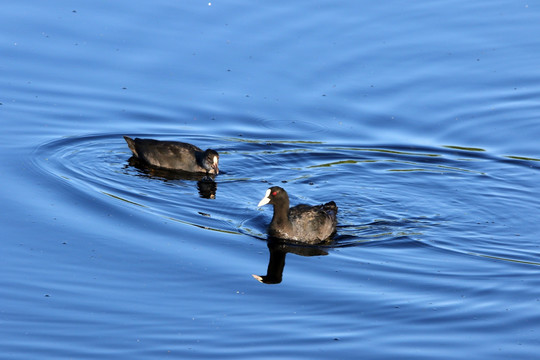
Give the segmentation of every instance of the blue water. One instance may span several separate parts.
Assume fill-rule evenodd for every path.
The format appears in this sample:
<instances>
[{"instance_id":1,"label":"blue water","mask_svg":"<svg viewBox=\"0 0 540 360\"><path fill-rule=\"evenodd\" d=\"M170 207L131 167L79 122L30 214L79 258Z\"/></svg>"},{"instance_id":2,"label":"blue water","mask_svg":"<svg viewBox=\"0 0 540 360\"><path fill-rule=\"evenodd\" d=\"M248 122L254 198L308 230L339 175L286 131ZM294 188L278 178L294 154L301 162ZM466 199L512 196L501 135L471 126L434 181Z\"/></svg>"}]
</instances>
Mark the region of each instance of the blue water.
<instances>
[{"instance_id":1,"label":"blue water","mask_svg":"<svg viewBox=\"0 0 540 360\"><path fill-rule=\"evenodd\" d=\"M4 3L0 15L0 140L2 223L0 284L0 357L10 359L151 359L169 357L185 359L329 359L463 359L535 359L540 350L540 197L540 117L540 42L540 7L533 3L509 1L369 2L168 2L22 1ZM272 217L271 207L256 208L268 186L284 186L293 204L337 202L339 229L333 243L311 247L266 243L266 227ZM205 188L197 179L176 177L133 166L123 135L185 141L220 152L220 171L215 188ZM259 283L251 274L268 275L274 284Z\"/></svg>"}]
</instances>

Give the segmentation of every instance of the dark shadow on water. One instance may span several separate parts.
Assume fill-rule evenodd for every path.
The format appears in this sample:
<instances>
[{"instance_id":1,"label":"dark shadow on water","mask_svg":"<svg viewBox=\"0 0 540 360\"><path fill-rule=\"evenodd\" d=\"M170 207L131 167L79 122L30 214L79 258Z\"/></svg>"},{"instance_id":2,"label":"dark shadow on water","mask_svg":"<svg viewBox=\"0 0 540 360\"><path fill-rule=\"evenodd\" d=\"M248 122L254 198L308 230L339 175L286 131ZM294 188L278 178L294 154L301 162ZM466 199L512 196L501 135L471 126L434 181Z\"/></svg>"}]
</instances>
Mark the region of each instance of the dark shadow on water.
<instances>
[{"instance_id":1,"label":"dark shadow on water","mask_svg":"<svg viewBox=\"0 0 540 360\"><path fill-rule=\"evenodd\" d=\"M217 184L214 180L215 174L194 173L182 171L161 169L148 166L135 157L133 156L129 158L127 167L132 167L138 170L138 176L141 176L154 179L158 179L166 182L171 181L185 180L188 181L196 181L200 197L210 199L215 199L217 190Z\"/></svg>"},{"instance_id":2,"label":"dark shadow on water","mask_svg":"<svg viewBox=\"0 0 540 360\"><path fill-rule=\"evenodd\" d=\"M269 251L269 260L266 275L251 275L257 280L262 283L269 284L279 284L282 280L285 263L286 254L291 253L302 256L310 257L311 256L324 256L329 254L321 247L287 243L278 239L269 239L267 243Z\"/></svg>"},{"instance_id":3,"label":"dark shadow on water","mask_svg":"<svg viewBox=\"0 0 540 360\"><path fill-rule=\"evenodd\" d=\"M267 242L269 257L266 275L251 275L260 282L267 284L278 284L282 282L285 263L287 253L308 257L329 255L332 249L363 246L389 246L406 249L422 246L434 246L431 244L418 241L414 239L422 235L420 231L421 226L425 226L430 222L425 219L401 219L397 220L377 220L369 223L353 225L338 225L336 234L329 240L317 245L310 245L271 238L266 239L255 235L256 238Z\"/></svg>"},{"instance_id":4,"label":"dark shadow on water","mask_svg":"<svg viewBox=\"0 0 540 360\"><path fill-rule=\"evenodd\" d=\"M198 187L200 197L210 199L215 199L216 195L217 187L217 183L210 178L206 177L201 180L197 181L197 189Z\"/></svg>"}]
</instances>

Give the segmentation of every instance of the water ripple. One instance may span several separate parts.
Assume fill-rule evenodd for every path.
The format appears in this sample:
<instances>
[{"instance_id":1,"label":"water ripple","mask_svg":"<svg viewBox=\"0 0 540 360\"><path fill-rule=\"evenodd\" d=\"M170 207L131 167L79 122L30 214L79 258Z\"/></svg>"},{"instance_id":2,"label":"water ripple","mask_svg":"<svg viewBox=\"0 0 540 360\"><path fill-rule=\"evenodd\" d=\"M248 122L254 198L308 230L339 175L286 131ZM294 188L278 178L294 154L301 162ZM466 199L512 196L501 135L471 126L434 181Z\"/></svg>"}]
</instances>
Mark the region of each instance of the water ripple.
<instances>
[{"instance_id":1,"label":"water ripple","mask_svg":"<svg viewBox=\"0 0 540 360\"><path fill-rule=\"evenodd\" d=\"M468 256L534 265L539 265L540 253L536 243L529 241L508 241L510 237L518 240L522 234L539 234L539 229L522 214L530 214L540 207L530 182L538 175L538 160L519 157L497 157L480 148L448 146L438 148L397 144L393 145L369 144L340 144L315 141L271 141L260 139L182 135L143 134L139 135L163 139L179 139L194 143L203 148L212 147L222 154L221 166L223 170L210 190L213 196L203 196L200 179L193 177L176 177L135 166L129 161L130 153L120 134L100 134L87 136L63 138L39 146L34 152L34 165L43 172L82 191L102 195L102 201L136 207L152 216L159 216L191 226L227 233L241 233L259 239L265 239L265 227L271 216L269 208L257 209L256 204L269 185L281 185L291 194L291 203L319 203L335 199L340 209L338 234L332 244L323 246L328 250L353 246L390 246L398 239L407 238L413 246L421 244Z\"/></svg>"}]
</instances>

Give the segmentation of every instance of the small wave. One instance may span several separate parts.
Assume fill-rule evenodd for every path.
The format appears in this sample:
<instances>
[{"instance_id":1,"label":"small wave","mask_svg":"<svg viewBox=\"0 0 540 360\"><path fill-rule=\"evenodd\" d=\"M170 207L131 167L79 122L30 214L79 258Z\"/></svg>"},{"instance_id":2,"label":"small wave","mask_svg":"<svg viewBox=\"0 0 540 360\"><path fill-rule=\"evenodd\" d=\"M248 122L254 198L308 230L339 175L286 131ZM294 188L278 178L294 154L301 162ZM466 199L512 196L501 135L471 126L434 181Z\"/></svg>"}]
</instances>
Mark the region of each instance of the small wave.
<instances>
[{"instance_id":1,"label":"small wave","mask_svg":"<svg viewBox=\"0 0 540 360\"><path fill-rule=\"evenodd\" d=\"M421 244L462 254L537 265L539 254L535 244L522 242L508 243L502 233L537 231L522 215L525 209L540 208L527 183L539 168L534 159L511 159L492 155L482 149L447 146L439 148L407 145L341 144L312 141L268 141L263 139L225 138L175 134L143 134L138 136L187 141L203 147L212 147L222 154L221 165L223 172L216 179L213 196L201 197L200 178L185 176L171 177L155 171L150 172L129 162L131 155L120 134L99 134L64 138L40 145L33 154L34 165L43 173L82 191L100 195L103 201L132 205L152 216L159 216L181 223L218 232L244 234L261 240L265 239L265 228L271 217L271 209L257 209L256 204L269 185L284 186L291 196L291 205L302 203L314 204L334 200L339 206L339 227L335 241L328 247L381 246L406 238L411 240L409 245ZM488 221L498 225L483 232L473 230L475 224ZM493 241L479 241L489 236Z\"/></svg>"}]
</instances>

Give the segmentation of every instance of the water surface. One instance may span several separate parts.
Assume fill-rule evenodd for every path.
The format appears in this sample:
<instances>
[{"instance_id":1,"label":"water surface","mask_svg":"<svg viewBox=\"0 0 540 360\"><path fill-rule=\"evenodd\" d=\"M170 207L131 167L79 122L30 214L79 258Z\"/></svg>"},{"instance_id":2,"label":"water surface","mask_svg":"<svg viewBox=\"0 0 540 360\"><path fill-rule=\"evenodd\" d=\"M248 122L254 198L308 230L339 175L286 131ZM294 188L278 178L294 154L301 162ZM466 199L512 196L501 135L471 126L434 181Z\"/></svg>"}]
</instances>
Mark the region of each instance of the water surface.
<instances>
[{"instance_id":1,"label":"water surface","mask_svg":"<svg viewBox=\"0 0 540 360\"><path fill-rule=\"evenodd\" d=\"M540 11L535 5L508 1L466 3L457 1L403 3L327 2L311 3L195 2L172 4L168 2L91 4L55 0L44 5L30 0L5 5L0 18L0 66L4 74L0 83L1 148L3 221L0 338L1 353L9 359L182 358L340 358L461 359L465 355L481 359L534 359L540 348L539 283L540 248L539 149L540 47L532 35L540 31ZM266 227L272 217L271 207L256 208L268 186L283 186L291 196L291 204L336 201L339 208L339 229L332 243L312 247L266 242ZM186 141L221 153L220 173L211 187L195 177L176 176L134 166L122 135ZM257 282L251 274L266 275L267 284Z\"/></svg>"}]
</instances>

